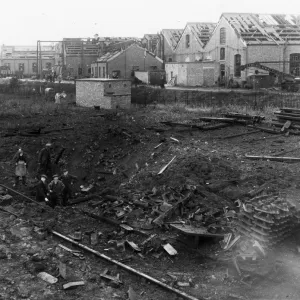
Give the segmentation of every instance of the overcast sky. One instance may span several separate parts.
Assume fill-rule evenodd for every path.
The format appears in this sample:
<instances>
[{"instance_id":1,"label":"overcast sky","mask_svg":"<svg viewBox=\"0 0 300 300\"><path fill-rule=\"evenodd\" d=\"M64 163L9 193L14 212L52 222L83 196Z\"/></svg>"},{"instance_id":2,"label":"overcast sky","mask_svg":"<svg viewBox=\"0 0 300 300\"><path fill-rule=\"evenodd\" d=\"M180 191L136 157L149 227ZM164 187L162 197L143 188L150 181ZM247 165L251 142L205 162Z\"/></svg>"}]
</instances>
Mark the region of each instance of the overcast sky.
<instances>
[{"instance_id":1,"label":"overcast sky","mask_svg":"<svg viewBox=\"0 0 300 300\"><path fill-rule=\"evenodd\" d=\"M215 0L211 1L197 0L147 0L85 0L52 0L48 1L36 0L0 0L0 44L11 45L35 45L37 40L60 40L64 37L92 37L96 32L101 36L126 36L141 37L146 33L156 33L162 29L183 28L187 22L217 22L222 12L244 12L290 14L300 14L300 0L288 0L284 1L272 0Z\"/></svg>"}]
</instances>

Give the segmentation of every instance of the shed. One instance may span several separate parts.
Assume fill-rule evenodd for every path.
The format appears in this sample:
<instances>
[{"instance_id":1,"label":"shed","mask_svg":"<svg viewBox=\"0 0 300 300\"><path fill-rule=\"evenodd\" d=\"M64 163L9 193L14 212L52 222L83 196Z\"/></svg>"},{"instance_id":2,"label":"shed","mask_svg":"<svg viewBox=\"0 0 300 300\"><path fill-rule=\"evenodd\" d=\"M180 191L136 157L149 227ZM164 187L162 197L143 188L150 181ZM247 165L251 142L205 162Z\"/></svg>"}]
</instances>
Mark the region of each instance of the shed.
<instances>
[{"instance_id":1,"label":"shed","mask_svg":"<svg viewBox=\"0 0 300 300\"><path fill-rule=\"evenodd\" d=\"M98 107L107 109L126 108L130 108L131 102L131 81L124 79L95 78L91 78L87 79L82 79L76 80L76 104L80 106L89 107Z\"/></svg>"}]
</instances>

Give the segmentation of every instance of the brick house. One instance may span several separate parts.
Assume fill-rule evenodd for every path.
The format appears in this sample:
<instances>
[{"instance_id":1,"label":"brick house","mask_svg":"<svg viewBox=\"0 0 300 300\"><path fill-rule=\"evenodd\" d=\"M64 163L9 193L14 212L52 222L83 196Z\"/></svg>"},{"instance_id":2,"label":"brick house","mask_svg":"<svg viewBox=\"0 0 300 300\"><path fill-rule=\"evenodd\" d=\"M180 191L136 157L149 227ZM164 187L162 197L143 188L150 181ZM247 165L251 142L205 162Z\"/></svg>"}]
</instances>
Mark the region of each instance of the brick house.
<instances>
[{"instance_id":1,"label":"brick house","mask_svg":"<svg viewBox=\"0 0 300 300\"><path fill-rule=\"evenodd\" d=\"M91 68L92 76L95 78L131 78L133 75L133 71L140 71L161 70L163 67L163 61L152 53L136 44L133 44L125 49L113 52L109 52L105 54L100 57L96 61L92 63Z\"/></svg>"},{"instance_id":2,"label":"brick house","mask_svg":"<svg viewBox=\"0 0 300 300\"><path fill-rule=\"evenodd\" d=\"M203 55L205 51L204 48L210 37L216 25L215 23L187 23L186 27L185 27L175 48L174 61L179 62L192 62L199 61L203 59Z\"/></svg>"},{"instance_id":3,"label":"brick house","mask_svg":"<svg viewBox=\"0 0 300 300\"><path fill-rule=\"evenodd\" d=\"M230 78L240 82L246 80L248 76L255 74L255 68L248 68L242 71L239 66L250 63L259 62L263 65L280 71L286 73L291 73L298 76L300 75L300 16L290 15L263 14L233 13L223 13L218 23L214 30L210 39L205 47L206 58L216 61L215 79L225 82ZM261 75L265 71L258 70Z\"/></svg>"}]
</instances>

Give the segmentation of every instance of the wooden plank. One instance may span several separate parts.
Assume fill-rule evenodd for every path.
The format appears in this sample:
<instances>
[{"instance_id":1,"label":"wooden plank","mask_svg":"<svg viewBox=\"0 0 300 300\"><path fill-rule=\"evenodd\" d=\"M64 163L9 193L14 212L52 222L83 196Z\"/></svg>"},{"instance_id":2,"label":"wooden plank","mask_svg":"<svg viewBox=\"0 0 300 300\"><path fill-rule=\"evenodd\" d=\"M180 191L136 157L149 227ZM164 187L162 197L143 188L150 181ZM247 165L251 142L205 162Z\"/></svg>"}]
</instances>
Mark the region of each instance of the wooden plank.
<instances>
[{"instance_id":1,"label":"wooden plank","mask_svg":"<svg viewBox=\"0 0 300 300\"><path fill-rule=\"evenodd\" d=\"M247 155L246 153L245 158L253 160L268 160L273 161L290 162L300 162L300 158L296 157L287 157L269 156L261 156Z\"/></svg>"},{"instance_id":2,"label":"wooden plank","mask_svg":"<svg viewBox=\"0 0 300 300\"><path fill-rule=\"evenodd\" d=\"M209 233L205 227L202 227L198 228L190 225L180 224L170 224L171 227L177 230L186 235L194 236L211 237L219 237L223 238L224 236L224 234L217 234Z\"/></svg>"},{"instance_id":3,"label":"wooden plank","mask_svg":"<svg viewBox=\"0 0 300 300\"><path fill-rule=\"evenodd\" d=\"M242 136L247 135L248 135L261 132L261 130L257 130L253 131L250 131L238 134L227 136L221 138L223 139L229 139Z\"/></svg>"},{"instance_id":4,"label":"wooden plank","mask_svg":"<svg viewBox=\"0 0 300 300\"><path fill-rule=\"evenodd\" d=\"M168 210L164 212L151 223L153 223L160 226L161 225L163 224L164 219L168 217L181 205L183 205L190 200L190 199L193 194L193 192L189 192L187 196L180 200L176 203Z\"/></svg>"},{"instance_id":5,"label":"wooden plank","mask_svg":"<svg viewBox=\"0 0 300 300\"><path fill-rule=\"evenodd\" d=\"M273 134L280 134L281 132L277 130L270 128L262 127L258 126L248 125L247 127L260 130L261 131Z\"/></svg>"}]
</instances>

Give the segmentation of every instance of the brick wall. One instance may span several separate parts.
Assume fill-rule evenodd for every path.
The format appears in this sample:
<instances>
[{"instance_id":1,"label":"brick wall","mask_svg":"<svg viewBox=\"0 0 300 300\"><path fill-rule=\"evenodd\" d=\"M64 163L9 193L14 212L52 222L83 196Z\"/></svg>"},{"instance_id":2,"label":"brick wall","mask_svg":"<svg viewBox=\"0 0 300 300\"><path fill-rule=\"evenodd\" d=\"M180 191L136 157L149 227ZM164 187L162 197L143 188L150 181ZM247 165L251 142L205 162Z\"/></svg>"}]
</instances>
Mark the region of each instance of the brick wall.
<instances>
[{"instance_id":1,"label":"brick wall","mask_svg":"<svg viewBox=\"0 0 300 300\"><path fill-rule=\"evenodd\" d=\"M19 65L20 63L24 64L24 75L36 75L32 68L32 64L37 62L36 58L29 58L25 59L2 59L1 61L1 65L6 65L4 64L9 63L10 65L11 71L14 73L19 71ZM52 59L42 59L42 68L45 69L47 63L51 63L51 66L54 66L54 58Z\"/></svg>"},{"instance_id":2,"label":"brick wall","mask_svg":"<svg viewBox=\"0 0 300 300\"><path fill-rule=\"evenodd\" d=\"M87 81L89 80L82 81L78 80L80 81L76 81L76 104L80 106L88 107L99 106L103 108L109 109L118 107L123 108L129 108L131 101L131 88L130 81L112 81L114 80L106 81Z\"/></svg>"},{"instance_id":3,"label":"brick wall","mask_svg":"<svg viewBox=\"0 0 300 300\"><path fill-rule=\"evenodd\" d=\"M204 86L202 85L210 86L214 85L216 79L214 75L215 66L215 62L195 62L193 63L166 63L165 68L166 69L167 81L169 81L171 77L171 73L173 72L173 76L176 76L176 84L180 86ZM209 74L209 78L205 81L204 74L204 68L209 68L210 72L205 74Z\"/></svg>"},{"instance_id":4,"label":"brick wall","mask_svg":"<svg viewBox=\"0 0 300 300\"><path fill-rule=\"evenodd\" d=\"M88 68L91 66L92 62L96 60L97 58L97 56L83 56L83 61L80 55L76 55L72 56L68 55L67 57L66 55L66 59L65 63L67 68L73 68L74 70L74 76L79 76L78 73L78 69L82 64L83 72L83 76L88 76Z\"/></svg>"}]
</instances>

